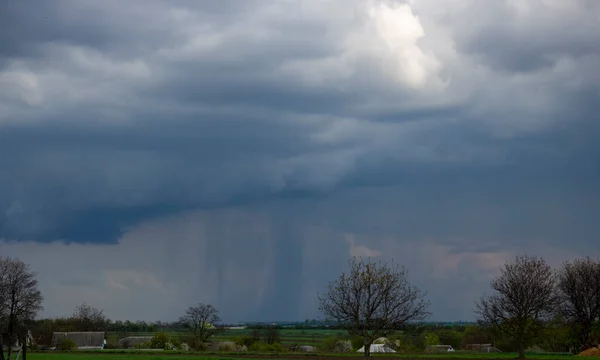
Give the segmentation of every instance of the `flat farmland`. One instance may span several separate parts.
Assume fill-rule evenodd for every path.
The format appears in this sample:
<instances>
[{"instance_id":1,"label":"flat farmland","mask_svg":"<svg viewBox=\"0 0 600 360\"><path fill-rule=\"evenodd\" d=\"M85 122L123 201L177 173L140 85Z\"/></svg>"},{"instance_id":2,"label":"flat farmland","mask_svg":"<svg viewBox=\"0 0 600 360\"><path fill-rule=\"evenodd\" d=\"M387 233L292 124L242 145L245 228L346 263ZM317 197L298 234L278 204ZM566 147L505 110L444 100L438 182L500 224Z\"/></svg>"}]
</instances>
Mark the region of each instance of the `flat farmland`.
<instances>
[{"instance_id":1,"label":"flat farmland","mask_svg":"<svg viewBox=\"0 0 600 360\"><path fill-rule=\"evenodd\" d=\"M296 344L303 345L310 345L317 346L325 339L333 337L344 336L346 333L340 330L304 329L280 329L281 344L285 347ZM216 335L210 340L215 341L231 341L241 337L250 335L253 330L247 329L229 329ZM166 332L170 338L183 340L189 335L184 332ZM128 333L127 336L152 336L157 333L146 332L138 332L134 333ZM108 333L108 340L116 340L117 338L125 336L125 333Z\"/></svg>"}]
</instances>

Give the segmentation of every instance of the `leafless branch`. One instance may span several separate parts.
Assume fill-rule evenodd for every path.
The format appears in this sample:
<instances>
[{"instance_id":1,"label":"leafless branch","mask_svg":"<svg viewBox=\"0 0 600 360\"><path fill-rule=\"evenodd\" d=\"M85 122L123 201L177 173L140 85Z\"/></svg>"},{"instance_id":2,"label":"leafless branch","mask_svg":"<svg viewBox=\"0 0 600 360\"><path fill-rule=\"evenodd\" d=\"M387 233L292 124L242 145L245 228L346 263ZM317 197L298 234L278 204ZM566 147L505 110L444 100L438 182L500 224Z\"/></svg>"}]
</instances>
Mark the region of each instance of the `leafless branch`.
<instances>
[{"instance_id":1,"label":"leafless branch","mask_svg":"<svg viewBox=\"0 0 600 360\"><path fill-rule=\"evenodd\" d=\"M199 303L197 306L189 307L185 315L181 317L179 321L200 340L204 342L207 340L217 331L216 324L221 321L216 308L212 305Z\"/></svg>"},{"instance_id":2,"label":"leafless branch","mask_svg":"<svg viewBox=\"0 0 600 360\"><path fill-rule=\"evenodd\" d=\"M571 325L578 333L579 342L582 347L586 348L592 345L592 341L591 336L593 324L600 319L600 262L587 257L583 259L578 259L564 264L559 273L558 284L558 292L560 300L559 314L571 323Z\"/></svg>"},{"instance_id":3,"label":"leafless branch","mask_svg":"<svg viewBox=\"0 0 600 360\"><path fill-rule=\"evenodd\" d=\"M555 292L556 284L556 275L550 266L541 258L525 256L518 256L514 263L506 263L501 271L501 275L490 283L494 294L486 298L482 297L476 305L476 311L480 316L482 321L492 325L501 331L515 339L519 344L520 351L519 356L524 358L524 350L526 342L539 334L553 314L558 304L558 299Z\"/></svg>"},{"instance_id":4,"label":"leafless branch","mask_svg":"<svg viewBox=\"0 0 600 360\"><path fill-rule=\"evenodd\" d=\"M390 266L382 262L374 262L355 258L350 261L350 272L342 273L336 281L331 282L325 295L319 297L320 309L329 319L337 322L342 325L352 334L362 336L365 344L365 356L369 356L370 346L374 340L401 328L408 321L425 319L429 314L428 310L429 302L423 299L425 295L416 287L409 283L406 270L400 266Z\"/></svg>"}]
</instances>

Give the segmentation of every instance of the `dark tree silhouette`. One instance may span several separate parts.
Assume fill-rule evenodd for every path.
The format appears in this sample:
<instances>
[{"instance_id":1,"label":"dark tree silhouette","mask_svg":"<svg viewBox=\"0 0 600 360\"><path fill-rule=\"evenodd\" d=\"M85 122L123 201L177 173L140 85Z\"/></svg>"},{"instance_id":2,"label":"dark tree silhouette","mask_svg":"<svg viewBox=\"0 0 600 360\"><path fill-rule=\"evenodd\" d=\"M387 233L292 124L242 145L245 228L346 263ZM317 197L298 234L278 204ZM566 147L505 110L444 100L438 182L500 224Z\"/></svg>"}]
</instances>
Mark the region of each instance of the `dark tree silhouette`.
<instances>
[{"instance_id":1,"label":"dark tree silhouette","mask_svg":"<svg viewBox=\"0 0 600 360\"><path fill-rule=\"evenodd\" d=\"M502 332L513 338L519 345L519 358L525 358L525 346L527 342L541 333L555 311L558 303L556 292L556 275L550 266L541 258L525 256L517 256L514 263L506 263L502 269L500 276L491 282L493 294L487 298L483 297L476 305L476 311L480 316L483 323L491 324Z\"/></svg>"},{"instance_id":2,"label":"dark tree silhouette","mask_svg":"<svg viewBox=\"0 0 600 360\"><path fill-rule=\"evenodd\" d=\"M189 330L196 338L202 342L204 342L210 338L218 329L215 324L221 321L216 308L212 305L199 303L197 306L189 307L185 315L180 318L179 322Z\"/></svg>"},{"instance_id":3,"label":"dark tree silhouette","mask_svg":"<svg viewBox=\"0 0 600 360\"><path fill-rule=\"evenodd\" d=\"M83 303L77 306L72 317L75 322L76 327L81 331L95 331L102 330L106 327L107 319L103 313L103 310L93 307L87 303Z\"/></svg>"},{"instance_id":4,"label":"dark tree silhouette","mask_svg":"<svg viewBox=\"0 0 600 360\"><path fill-rule=\"evenodd\" d=\"M271 325L273 326L269 326L265 327L265 341L267 344L271 344L280 343L281 340L279 328L275 325Z\"/></svg>"},{"instance_id":5,"label":"dark tree silhouette","mask_svg":"<svg viewBox=\"0 0 600 360\"><path fill-rule=\"evenodd\" d=\"M593 346L591 336L593 324L600 319L600 262L588 258L578 259L564 264L559 273L558 284L558 291L561 301L559 310L559 314L563 316L577 333L579 345L583 348L587 348Z\"/></svg>"},{"instance_id":6,"label":"dark tree silhouette","mask_svg":"<svg viewBox=\"0 0 600 360\"><path fill-rule=\"evenodd\" d=\"M336 322L347 330L352 335L362 336L363 340L366 358L370 356L370 347L374 340L380 337L386 336L404 325L407 321L425 319L429 314L428 310L429 302L424 300L424 294L407 280L407 271L402 266L389 266L383 262L374 262L353 258L349 263L351 270L347 273L342 273L338 279L330 283L327 292L324 296L319 296L320 309L328 319Z\"/></svg>"},{"instance_id":7,"label":"dark tree silhouette","mask_svg":"<svg viewBox=\"0 0 600 360\"><path fill-rule=\"evenodd\" d=\"M19 331L23 332L23 327L27 321L31 321L42 308L43 297L38 289L38 284L36 278L36 273L31 270L29 266L22 261L14 258L6 257L0 257L0 323L8 335L10 343L8 347L8 354L7 358L10 359L12 351L12 343L16 340Z\"/></svg>"}]
</instances>

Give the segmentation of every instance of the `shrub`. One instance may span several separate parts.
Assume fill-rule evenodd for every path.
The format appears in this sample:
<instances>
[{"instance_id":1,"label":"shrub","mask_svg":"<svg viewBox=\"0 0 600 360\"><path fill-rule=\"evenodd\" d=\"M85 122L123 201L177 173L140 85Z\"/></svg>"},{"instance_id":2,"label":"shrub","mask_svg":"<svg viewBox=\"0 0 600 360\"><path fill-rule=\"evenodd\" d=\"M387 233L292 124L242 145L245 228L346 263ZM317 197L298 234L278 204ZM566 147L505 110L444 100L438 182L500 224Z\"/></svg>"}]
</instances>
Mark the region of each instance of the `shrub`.
<instances>
[{"instance_id":1,"label":"shrub","mask_svg":"<svg viewBox=\"0 0 600 360\"><path fill-rule=\"evenodd\" d=\"M218 351L231 352L236 351L236 349L235 345L225 344L223 344L219 346Z\"/></svg>"},{"instance_id":2,"label":"shrub","mask_svg":"<svg viewBox=\"0 0 600 360\"><path fill-rule=\"evenodd\" d=\"M65 351L77 350L77 345L74 340L70 339L64 339L57 345L58 350Z\"/></svg>"},{"instance_id":3,"label":"shrub","mask_svg":"<svg viewBox=\"0 0 600 360\"><path fill-rule=\"evenodd\" d=\"M189 336L186 340L186 342L190 348L191 348L197 351L205 351L207 348L206 344L202 342L202 340L198 337L193 336Z\"/></svg>"},{"instance_id":4,"label":"shrub","mask_svg":"<svg viewBox=\"0 0 600 360\"><path fill-rule=\"evenodd\" d=\"M334 352L341 353L347 353L352 351L352 344L350 341L344 340L342 340L337 342L334 348Z\"/></svg>"},{"instance_id":5,"label":"shrub","mask_svg":"<svg viewBox=\"0 0 600 360\"><path fill-rule=\"evenodd\" d=\"M117 349L120 347L118 341L115 339L108 339L106 344L104 348L107 349Z\"/></svg>"},{"instance_id":6,"label":"shrub","mask_svg":"<svg viewBox=\"0 0 600 360\"><path fill-rule=\"evenodd\" d=\"M186 343L185 342L180 345L180 349L185 352L191 351L190 350L190 346Z\"/></svg>"},{"instance_id":7,"label":"shrub","mask_svg":"<svg viewBox=\"0 0 600 360\"><path fill-rule=\"evenodd\" d=\"M526 353L530 353L539 354L545 353L547 352L540 347L536 345L530 347L525 350Z\"/></svg>"},{"instance_id":8,"label":"shrub","mask_svg":"<svg viewBox=\"0 0 600 360\"><path fill-rule=\"evenodd\" d=\"M353 342L344 339L339 337L331 337L323 340L318 346L319 350L323 352L329 352L344 353L352 351L354 344ZM358 337L359 340L356 345L357 345L356 349L362 347L362 338Z\"/></svg>"},{"instance_id":9,"label":"shrub","mask_svg":"<svg viewBox=\"0 0 600 360\"><path fill-rule=\"evenodd\" d=\"M361 348L364 344L364 341L362 337L360 336L354 336L349 340L351 341L352 349L357 350Z\"/></svg>"},{"instance_id":10,"label":"shrub","mask_svg":"<svg viewBox=\"0 0 600 360\"><path fill-rule=\"evenodd\" d=\"M165 346L168 341L169 343L169 338L167 334L165 333L157 333L151 340L150 344L152 349L165 349Z\"/></svg>"},{"instance_id":11,"label":"shrub","mask_svg":"<svg viewBox=\"0 0 600 360\"><path fill-rule=\"evenodd\" d=\"M337 343L340 339L336 338L326 338L318 345L319 349L320 350L324 352L333 352L335 348Z\"/></svg>"},{"instance_id":12,"label":"shrub","mask_svg":"<svg viewBox=\"0 0 600 360\"><path fill-rule=\"evenodd\" d=\"M286 349L280 344L279 343L267 344L261 342L257 342L248 347L249 352L250 351L257 352L284 352L288 349Z\"/></svg>"},{"instance_id":13,"label":"shrub","mask_svg":"<svg viewBox=\"0 0 600 360\"><path fill-rule=\"evenodd\" d=\"M242 346L250 347L251 346L255 343L259 342L258 341L257 339L251 336L244 336L236 338L235 337L234 341L237 345Z\"/></svg>"},{"instance_id":14,"label":"shrub","mask_svg":"<svg viewBox=\"0 0 600 360\"><path fill-rule=\"evenodd\" d=\"M180 348L182 343L180 339L178 338L171 338L170 341L176 348Z\"/></svg>"},{"instance_id":15,"label":"shrub","mask_svg":"<svg viewBox=\"0 0 600 360\"><path fill-rule=\"evenodd\" d=\"M133 348L138 349L152 349L152 343L150 342L142 342L144 343L140 343L133 346Z\"/></svg>"}]
</instances>

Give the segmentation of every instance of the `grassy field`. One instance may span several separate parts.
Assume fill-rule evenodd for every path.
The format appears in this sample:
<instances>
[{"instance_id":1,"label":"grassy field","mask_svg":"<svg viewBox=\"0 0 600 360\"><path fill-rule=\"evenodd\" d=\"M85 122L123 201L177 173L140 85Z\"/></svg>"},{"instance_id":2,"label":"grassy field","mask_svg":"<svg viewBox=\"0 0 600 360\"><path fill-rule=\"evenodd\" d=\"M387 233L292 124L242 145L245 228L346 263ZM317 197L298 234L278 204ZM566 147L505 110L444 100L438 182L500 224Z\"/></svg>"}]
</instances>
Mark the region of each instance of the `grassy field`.
<instances>
[{"instance_id":1,"label":"grassy field","mask_svg":"<svg viewBox=\"0 0 600 360\"><path fill-rule=\"evenodd\" d=\"M134 359L155 360L173 359L184 360L199 360L207 358L197 355L178 355L156 354L146 354L124 353L109 353L105 354L89 353L71 353L67 354L55 353L33 353L27 355L27 360L130 360ZM214 357L211 357L210 360L218 360Z\"/></svg>"},{"instance_id":2,"label":"grassy field","mask_svg":"<svg viewBox=\"0 0 600 360\"><path fill-rule=\"evenodd\" d=\"M285 347L296 344L303 345L309 345L318 346L323 340L327 338L346 335L346 332L339 330L303 329L282 329L280 332L281 340L281 344ZM230 341L236 338L242 337L250 334L251 330L247 329L230 329L215 336L212 340L215 341ZM178 338L182 340L188 335L183 332L171 332L166 334L168 334L170 338ZM115 340L120 337L124 337L124 333L108 333L108 340ZM145 333L140 332L136 333L130 333L131 336L152 336L156 333Z\"/></svg>"}]
</instances>

